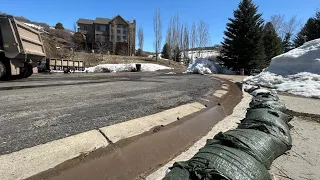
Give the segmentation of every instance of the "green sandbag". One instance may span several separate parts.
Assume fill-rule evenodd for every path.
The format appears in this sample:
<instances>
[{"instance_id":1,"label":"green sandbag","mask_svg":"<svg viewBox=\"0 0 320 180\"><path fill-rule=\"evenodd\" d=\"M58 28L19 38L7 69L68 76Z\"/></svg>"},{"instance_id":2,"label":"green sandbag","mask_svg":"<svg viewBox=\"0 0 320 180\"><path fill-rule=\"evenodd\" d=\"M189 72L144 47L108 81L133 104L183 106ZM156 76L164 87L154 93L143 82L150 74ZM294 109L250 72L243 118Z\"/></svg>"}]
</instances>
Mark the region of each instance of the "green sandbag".
<instances>
[{"instance_id":1,"label":"green sandbag","mask_svg":"<svg viewBox=\"0 0 320 180\"><path fill-rule=\"evenodd\" d=\"M289 133L289 127L286 121L283 120L277 117L273 116L257 116L259 117L255 117L251 118L247 117L245 119L241 120L241 123L251 123L249 122L256 123L263 123L267 125L279 127L279 128L287 133Z\"/></svg>"},{"instance_id":2,"label":"green sandbag","mask_svg":"<svg viewBox=\"0 0 320 180\"><path fill-rule=\"evenodd\" d=\"M271 90L263 89L257 89L253 91L250 93L252 96L264 95L268 94L269 95L277 96L277 94L273 92L269 91Z\"/></svg>"},{"instance_id":3,"label":"green sandbag","mask_svg":"<svg viewBox=\"0 0 320 180\"><path fill-rule=\"evenodd\" d=\"M182 174L185 169L189 171L189 178L193 180L218 180L222 179L231 180L271 180L270 176L267 169L259 162L254 158L248 154L240 150L221 145L219 141L215 140L209 140L205 146L206 147L201 148L197 154L188 161L175 163L171 169L176 169L168 173L164 179L165 180L181 180L179 171L175 168L180 168L180 171Z\"/></svg>"},{"instance_id":4,"label":"green sandbag","mask_svg":"<svg viewBox=\"0 0 320 180\"><path fill-rule=\"evenodd\" d=\"M272 119L276 118L280 118L281 119L287 123L291 121L293 118L293 117L284 113L280 111L271 109L264 108L260 108L258 109L248 109L247 113L246 114L246 118L249 119L254 119L263 117L267 117Z\"/></svg>"},{"instance_id":5,"label":"green sandbag","mask_svg":"<svg viewBox=\"0 0 320 180\"><path fill-rule=\"evenodd\" d=\"M287 111L286 110L286 109L285 105L277 101L268 101L254 100L254 99L250 102L249 107L252 109L265 108L277 110L283 112Z\"/></svg>"},{"instance_id":6,"label":"green sandbag","mask_svg":"<svg viewBox=\"0 0 320 180\"><path fill-rule=\"evenodd\" d=\"M191 180L190 175L188 170L182 167L183 168L179 167L174 167L165 177L163 180Z\"/></svg>"},{"instance_id":7,"label":"green sandbag","mask_svg":"<svg viewBox=\"0 0 320 180\"><path fill-rule=\"evenodd\" d=\"M286 128L284 125L280 125L284 127L285 128L281 128L281 127L271 123L257 120L252 120L244 119L239 125L237 128L240 129L253 129L261 131L271 135L277 140L281 141L282 142L286 145L288 149L291 149L292 145L292 139L289 130L288 125Z\"/></svg>"},{"instance_id":8,"label":"green sandbag","mask_svg":"<svg viewBox=\"0 0 320 180\"><path fill-rule=\"evenodd\" d=\"M268 101L266 100L277 101L279 100L279 98L276 94L272 94L270 93L268 94L260 94L253 97L253 99L258 99Z\"/></svg>"},{"instance_id":9,"label":"green sandbag","mask_svg":"<svg viewBox=\"0 0 320 180\"><path fill-rule=\"evenodd\" d=\"M236 129L234 130L230 130L224 133L221 132L214 137L214 139L220 140L221 144L230 147L238 149L250 155L263 164L266 168L270 168L271 165L274 160L288 150L287 146L283 142L272 137L273 136L257 130L249 129Z\"/></svg>"}]
</instances>

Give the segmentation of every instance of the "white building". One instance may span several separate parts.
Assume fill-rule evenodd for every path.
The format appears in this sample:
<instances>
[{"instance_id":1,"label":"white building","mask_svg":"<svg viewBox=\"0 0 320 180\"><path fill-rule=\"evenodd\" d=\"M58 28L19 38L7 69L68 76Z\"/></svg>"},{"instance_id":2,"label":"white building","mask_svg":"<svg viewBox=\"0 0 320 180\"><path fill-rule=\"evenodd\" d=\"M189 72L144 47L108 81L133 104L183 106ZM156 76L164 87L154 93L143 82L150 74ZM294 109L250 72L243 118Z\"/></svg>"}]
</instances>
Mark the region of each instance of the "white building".
<instances>
[{"instance_id":1,"label":"white building","mask_svg":"<svg viewBox=\"0 0 320 180\"><path fill-rule=\"evenodd\" d=\"M201 50L200 54L199 51L189 51L187 52L188 56L187 58L190 59L194 60L198 58L203 58L216 57L220 55L220 52L216 50ZM180 57L183 58L184 58L184 54L182 51Z\"/></svg>"}]
</instances>

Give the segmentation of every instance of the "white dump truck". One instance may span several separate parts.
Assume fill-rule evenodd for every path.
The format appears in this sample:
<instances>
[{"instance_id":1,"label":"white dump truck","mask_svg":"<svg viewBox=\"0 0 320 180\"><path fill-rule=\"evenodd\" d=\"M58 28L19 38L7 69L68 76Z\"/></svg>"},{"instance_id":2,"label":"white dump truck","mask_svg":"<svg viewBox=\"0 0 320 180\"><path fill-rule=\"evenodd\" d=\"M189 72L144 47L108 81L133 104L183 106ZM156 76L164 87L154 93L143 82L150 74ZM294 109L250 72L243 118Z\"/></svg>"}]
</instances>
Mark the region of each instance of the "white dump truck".
<instances>
[{"instance_id":1,"label":"white dump truck","mask_svg":"<svg viewBox=\"0 0 320 180\"><path fill-rule=\"evenodd\" d=\"M0 79L13 79L26 78L32 75L32 74L37 68L37 62L42 59L46 57L45 51L41 37L38 31L31 28L27 26L20 22L16 21L13 16L4 15L0 15Z\"/></svg>"}]
</instances>

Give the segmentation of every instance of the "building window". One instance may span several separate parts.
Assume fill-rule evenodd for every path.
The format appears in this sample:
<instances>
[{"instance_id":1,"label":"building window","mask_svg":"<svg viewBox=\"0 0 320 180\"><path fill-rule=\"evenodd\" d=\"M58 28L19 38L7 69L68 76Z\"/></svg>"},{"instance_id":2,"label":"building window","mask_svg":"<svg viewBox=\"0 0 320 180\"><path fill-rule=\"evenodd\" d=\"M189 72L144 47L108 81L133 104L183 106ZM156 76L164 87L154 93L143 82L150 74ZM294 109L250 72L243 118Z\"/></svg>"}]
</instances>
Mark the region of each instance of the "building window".
<instances>
[{"instance_id":1,"label":"building window","mask_svg":"<svg viewBox=\"0 0 320 180\"><path fill-rule=\"evenodd\" d=\"M111 36L111 41L115 40L114 39L114 36L112 34Z\"/></svg>"},{"instance_id":2,"label":"building window","mask_svg":"<svg viewBox=\"0 0 320 180\"><path fill-rule=\"evenodd\" d=\"M106 36L105 35L101 35L100 38L100 42L103 42L103 44L106 40Z\"/></svg>"},{"instance_id":3,"label":"building window","mask_svg":"<svg viewBox=\"0 0 320 180\"><path fill-rule=\"evenodd\" d=\"M117 41L121 41L121 36L117 36Z\"/></svg>"},{"instance_id":4,"label":"building window","mask_svg":"<svg viewBox=\"0 0 320 180\"><path fill-rule=\"evenodd\" d=\"M123 40L126 41L127 40L127 36L123 36Z\"/></svg>"},{"instance_id":5,"label":"building window","mask_svg":"<svg viewBox=\"0 0 320 180\"><path fill-rule=\"evenodd\" d=\"M121 32L121 30L118 29L117 32L119 35Z\"/></svg>"},{"instance_id":6,"label":"building window","mask_svg":"<svg viewBox=\"0 0 320 180\"><path fill-rule=\"evenodd\" d=\"M80 25L80 30L88 31L87 30L87 26L85 25Z\"/></svg>"},{"instance_id":7,"label":"building window","mask_svg":"<svg viewBox=\"0 0 320 180\"><path fill-rule=\"evenodd\" d=\"M101 40L101 35L97 34L95 37L95 41L97 42Z\"/></svg>"},{"instance_id":8,"label":"building window","mask_svg":"<svg viewBox=\"0 0 320 180\"><path fill-rule=\"evenodd\" d=\"M99 25L100 27L100 31L101 31L105 32L106 30L106 26L104 25Z\"/></svg>"},{"instance_id":9,"label":"building window","mask_svg":"<svg viewBox=\"0 0 320 180\"><path fill-rule=\"evenodd\" d=\"M117 25L117 28L120 29L124 26L122 25Z\"/></svg>"},{"instance_id":10,"label":"building window","mask_svg":"<svg viewBox=\"0 0 320 180\"><path fill-rule=\"evenodd\" d=\"M125 30L123 30L123 34L126 35L127 33L127 31Z\"/></svg>"},{"instance_id":11,"label":"building window","mask_svg":"<svg viewBox=\"0 0 320 180\"><path fill-rule=\"evenodd\" d=\"M111 29L111 34L113 34L113 29Z\"/></svg>"}]
</instances>

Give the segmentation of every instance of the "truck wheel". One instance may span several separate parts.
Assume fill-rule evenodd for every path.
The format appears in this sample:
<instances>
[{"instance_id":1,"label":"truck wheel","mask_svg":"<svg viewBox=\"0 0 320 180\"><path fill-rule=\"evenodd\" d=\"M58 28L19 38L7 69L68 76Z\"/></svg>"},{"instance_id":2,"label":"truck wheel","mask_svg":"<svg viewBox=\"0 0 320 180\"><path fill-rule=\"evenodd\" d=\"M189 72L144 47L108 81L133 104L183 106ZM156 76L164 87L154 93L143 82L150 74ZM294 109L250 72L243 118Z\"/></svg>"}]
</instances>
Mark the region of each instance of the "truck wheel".
<instances>
[{"instance_id":1,"label":"truck wheel","mask_svg":"<svg viewBox=\"0 0 320 180\"><path fill-rule=\"evenodd\" d=\"M27 71L26 78L30 77L33 73L33 68L31 64L27 63L26 65L25 63Z\"/></svg>"},{"instance_id":2,"label":"truck wheel","mask_svg":"<svg viewBox=\"0 0 320 180\"><path fill-rule=\"evenodd\" d=\"M27 78L27 77L29 70L27 62L26 64L25 62L24 67L20 68L20 73L17 77L18 79Z\"/></svg>"},{"instance_id":3,"label":"truck wheel","mask_svg":"<svg viewBox=\"0 0 320 180\"><path fill-rule=\"evenodd\" d=\"M7 70L6 67L0 60L0 79L4 79L5 78L7 73L6 74Z\"/></svg>"}]
</instances>

